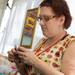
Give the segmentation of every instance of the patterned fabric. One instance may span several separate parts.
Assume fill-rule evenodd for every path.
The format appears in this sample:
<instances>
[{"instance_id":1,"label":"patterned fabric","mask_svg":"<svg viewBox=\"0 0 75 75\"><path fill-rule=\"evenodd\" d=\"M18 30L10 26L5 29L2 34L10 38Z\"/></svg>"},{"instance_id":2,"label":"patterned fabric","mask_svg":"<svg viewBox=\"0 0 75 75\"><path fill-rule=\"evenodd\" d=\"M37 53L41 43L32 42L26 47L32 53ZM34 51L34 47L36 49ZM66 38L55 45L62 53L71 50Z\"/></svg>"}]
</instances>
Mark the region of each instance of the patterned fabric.
<instances>
[{"instance_id":1,"label":"patterned fabric","mask_svg":"<svg viewBox=\"0 0 75 75\"><path fill-rule=\"evenodd\" d=\"M53 66L56 70L60 71L61 70L61 66L62 66L61 61L63 57L64 52L65 52L66 49L71 42L75 41L75 37L74 36L69 35L64 38L58 42L47 50L43 51L43 48L42 47L40 47L41 44L39 44L39 47L35 49L34 53L35 52L35 54L38 56L38 58L45 62L50 66L50 65ZM27 68L28 73L26 73L25 75L41 75L38 70L31 66L27 65L25 67ZM42 42L44 42L45 41L45 39ZM37 53L39 52L40 54ZM42 43L43 44L43 43ZM43 52L42 51L43 51ZM38 54L38 55L37 54Z\"/></svg>"}]
</instances>

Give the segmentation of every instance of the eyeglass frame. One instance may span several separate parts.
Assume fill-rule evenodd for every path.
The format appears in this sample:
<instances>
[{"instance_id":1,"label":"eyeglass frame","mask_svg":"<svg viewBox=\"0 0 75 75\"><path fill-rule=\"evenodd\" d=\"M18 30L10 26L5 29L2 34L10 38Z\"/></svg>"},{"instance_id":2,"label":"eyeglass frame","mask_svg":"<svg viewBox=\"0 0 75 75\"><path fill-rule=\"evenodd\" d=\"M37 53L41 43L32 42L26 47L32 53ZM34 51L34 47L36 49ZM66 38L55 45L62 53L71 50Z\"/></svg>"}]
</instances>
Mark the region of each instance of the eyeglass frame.
<instances>
[{"instance_id":1,"label":"eyeglass frame","mask_svg":"<svg viewBox=\"0 0 75 75\"><path fill-rule=\"evenodd\" d=\"M42 20L46 22L47 22L52 19L56 17L56 15L51 16L53 15L41 15L37 17L36 16L37 21L41 22L40 21ZM46 18L47 18L47 19L46 20Z\"/></svg>"}]
</instances>

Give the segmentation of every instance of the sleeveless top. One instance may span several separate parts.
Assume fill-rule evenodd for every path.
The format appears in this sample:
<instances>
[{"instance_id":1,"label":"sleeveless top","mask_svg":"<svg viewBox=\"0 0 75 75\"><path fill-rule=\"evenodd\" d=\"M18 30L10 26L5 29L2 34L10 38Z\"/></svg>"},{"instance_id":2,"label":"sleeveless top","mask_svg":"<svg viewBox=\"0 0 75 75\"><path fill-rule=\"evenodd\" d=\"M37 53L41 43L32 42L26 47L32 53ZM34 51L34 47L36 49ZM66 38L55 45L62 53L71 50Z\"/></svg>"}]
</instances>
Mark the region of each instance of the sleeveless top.
<instances>
[{"instance_id":1,"label":"sleeveless top","mask_svg":"<svg viewBox=\"0 0 75 75\"><path fill-rule=\"evenodd\" d=\"M35 50L36 51L34 51L38 58L45 62L46 62L46 64L50 65L48 66L53 66L56 70L61 71L62 63L61 62L65 51L69 44L73 41L75 41L75 37L70 35L68 35L66 36L55 44L51 47L45 51L43 52L42 53L43 48L39 46L42 44L39 43L39 45ZM27 65L25 65L26 71L25 75L41 75L39 71L30 65L25 64ZM40 42L43 42L47 39L44 39ZM40 52L38 55L39 50Z\"/></svg>"}]
</instances>

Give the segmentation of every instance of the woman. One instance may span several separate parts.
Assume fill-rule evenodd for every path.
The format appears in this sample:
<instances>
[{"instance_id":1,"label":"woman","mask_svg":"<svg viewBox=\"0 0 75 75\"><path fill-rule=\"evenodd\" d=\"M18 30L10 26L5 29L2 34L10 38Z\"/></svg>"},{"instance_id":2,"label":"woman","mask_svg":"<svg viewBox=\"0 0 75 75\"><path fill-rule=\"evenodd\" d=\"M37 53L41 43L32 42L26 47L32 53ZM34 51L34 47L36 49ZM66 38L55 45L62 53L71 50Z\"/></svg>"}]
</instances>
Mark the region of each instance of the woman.
<instances>
[{"instance_id":1,"label":"woman","mask_svg":"<svg viewBox=\"0 0 75 75\"><path fill-rule=\"evenodd\" d=\"M22 74L20 75L75 75L75 63L74 65L75 61L75 37L68 34L65 30L66 28L67 30L70 26L72 18L71 17L69 9L65 0L44 0L40 5L40 14L38 18L37 19L39 20L43 33L45 37L45 38L42 39L42 41L40 41L39 46L33 51L35 52L30 52L29 50L25 48L20 46L21 47L19 47L15 49L17 50L13 49L12 50L8 52L8 57L10 61L14 61L16 64L20 73ZM18 58L23 61L19 62L18 62L16 57L13 55L17 53L18 54Z\"/></svg>"}]
</instances>

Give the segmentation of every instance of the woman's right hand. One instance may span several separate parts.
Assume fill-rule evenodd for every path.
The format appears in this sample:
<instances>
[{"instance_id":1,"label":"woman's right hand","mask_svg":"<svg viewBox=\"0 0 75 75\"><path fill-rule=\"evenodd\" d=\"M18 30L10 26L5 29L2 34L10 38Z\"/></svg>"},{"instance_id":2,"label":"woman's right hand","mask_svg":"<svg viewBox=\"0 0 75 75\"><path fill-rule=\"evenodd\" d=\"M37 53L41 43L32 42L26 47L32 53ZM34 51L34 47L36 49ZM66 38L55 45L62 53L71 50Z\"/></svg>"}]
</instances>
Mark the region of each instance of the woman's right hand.
<instances>
[{"instance_id":1,"label":"woman's right hand","mask_svg":"<svg viewBox=\"0 0 75 75\"><path fill-rule=\"evenodd\" d=\"M8 60L12 62L15 62L15 58L14 53L15 53L15 49L14 48L9 51L8 52Z\"/></svg>"},{"instance_id":2,"label":"woman's right hand","mask_svg":"<svg viewBox=\"0 0 75 75\"><path fill-rule=\"evenodd\" d=\"M8 59L9 61L14 62L16 63L16 66L19 72L21 73L21 75L26 75L24 73L25 72L25 68L24 67L25 67L25 64L24 63L16 63L19 60L15 59L15 53L16 53L16 51L15 48L11 49L10 51L8 51ZM16 62L15 62L16 61Z\"/></svg>"}]
</instances>

